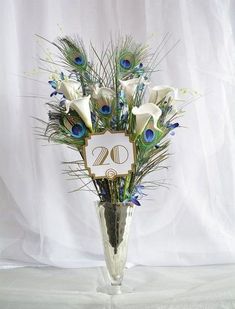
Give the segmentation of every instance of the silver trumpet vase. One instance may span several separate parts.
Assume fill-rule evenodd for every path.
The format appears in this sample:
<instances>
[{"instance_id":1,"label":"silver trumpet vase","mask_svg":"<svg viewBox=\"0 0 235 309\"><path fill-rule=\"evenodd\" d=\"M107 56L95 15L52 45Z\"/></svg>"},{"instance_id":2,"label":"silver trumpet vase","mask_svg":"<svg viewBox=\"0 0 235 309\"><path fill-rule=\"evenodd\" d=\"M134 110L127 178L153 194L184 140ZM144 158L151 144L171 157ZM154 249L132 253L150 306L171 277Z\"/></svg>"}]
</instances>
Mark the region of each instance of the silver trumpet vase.
<instances>
[{"instance_id":1,"label":"silver trumpet vase","mask_svg":"<svg viewBox=\"0 0 235 309\"><path fill-rule=\"evenodd\" d=\"M98 202L98 213L102 236L104 251L105 261L111 283L112 284L98 289L99 292L104 292L110 294L119 294L123 292L121 291L129 292L127 288L123 289L122 283L127 256L128 246L128 242L130 227L135 206L131 203L122 203Z\"/></svg>"}]
</instances>

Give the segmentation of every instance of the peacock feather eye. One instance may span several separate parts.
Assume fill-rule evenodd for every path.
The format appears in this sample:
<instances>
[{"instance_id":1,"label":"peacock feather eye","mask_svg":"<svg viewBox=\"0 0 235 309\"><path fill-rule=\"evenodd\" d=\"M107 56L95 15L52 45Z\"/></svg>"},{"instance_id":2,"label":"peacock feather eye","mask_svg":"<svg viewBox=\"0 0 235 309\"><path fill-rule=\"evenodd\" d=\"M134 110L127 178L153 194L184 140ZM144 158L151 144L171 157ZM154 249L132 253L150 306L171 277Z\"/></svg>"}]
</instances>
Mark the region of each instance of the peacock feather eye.
<instances>
[{"instance_id":1,"label":"peacock feather eye","mask_svg":"<svg viewBox=\"0 0 235 309\"><path fill-rule=\"evenodd\" d=\"M80 66L83 66L85 64L85 60L83 56L81 55L79 55L74 58L74 63Z\"/></svg>"},{"instance_id":2,"label":"peacock feather eye","mask_svg":"<svg viewBox=\"0 0 235 309\"><path fill-rule=\"evenodd\" d=\"M131 62L127 59L121 59L120 62L121 67L123 67L125 69L130 69L131 67Z\"/></svg>"},{"instance_id":3,"label":"peacock feather eye","mask_svg":"<svg viewBox=\"0 0 235 309\"><path fill-rule=\"evenodd\" d=\"M80 53L82 52L76 51L78 52L72 52L70 56L71 61L73 62L77 69L82 70L86 68L87 64L87 62L85 54Z\"/></svg>"},{"instance_id":4,"label":"peacock feather eye","mask_svg":"<svg viewBox=\"0 0 235 309\"><path fill-rule=\"evenodd\" d=\"M150 143L152 143L155 139L156 134L155 134L154 130L150 129L146 129L145 131L144 129L144 138L145 142Z\"/></svg>"},{"instance_id":5,"label":"peacock feather eye","mask_svg":"<svg viewBox=\"0 0 235 309\"><path fill-rule=\"evenodd\" d=\"M72 126L71 131L71 135L76 138L81 138L85 135L86 129L84 125L85 124L80 123L76 123L76 124Z\"/></svg>"},{"instance_id":6,"label":"peacock feather eye","mask_svg":"<svg viewBox=\"0 0 235 309\"><path fill-rule=\"evenodd\" d=\"M85 50L81 41L68 37L64 37L59 39L60 44L59 48L68 64L80 71L85 71L87 66L87 59Z\"/></svg>"},{"instance_id":7,"label":"peacock feather eye","mask_svg":"<svg viewBox=\"0 0 235 309\"><path fill-rule=\"evenodd\" d=\"M86 134L87 130L85 125L81 119L75 115L72 114L65 117L63 121L64 126L69 132L72 137L77 138L79 139L84 137Z\"/></svg>"},{"instance_id":8,"label":"peacock feather eye","mask_svg":"<svg viewBox=\"0 0 235 309\"><path fill-rule=\"evenodd\" d=\"M159 137L159 132L154 128L154 124L152 119L150 119L143 132L141 138L142 144L144 144L146 146L150 147L155 145L157 141L158 135Z\"/></svg>"},{"instance_id":9,"label":"peacock feather eye","mask_svg":"<svg viewBox=\"0 0 235 309\"><path fill-rule=\"evenodd\" d=\"M122 54L119 59L119 64L121 68L121 69L126 70L130 70L134 68L135 66L135 57L132 53L128 52L127 52L123 54Z\"/></svg>"},{"instance_id":10,"label":"peacock feather eye","mask_svg":"<svg viewBox=\"0 0 235 309\"><path fill-rule=\"evenodd\" d=\"M112 116L113 108L113 98L109 97L101 97L96 100L96 106L97 110L101 117L108 117L108 118Z\"/></svg>"},{"instance_id":11,"label":"peacock feather eye","mask_svg":"<svg viewBox=\"0 0 235 309\"><path fill-rule=\"evenodd\" d=\"M112 109L111 106L107 105L103 105L100 109L100 113L104 115L110 115L112 113Z\"/></svg>"}]
</instances>

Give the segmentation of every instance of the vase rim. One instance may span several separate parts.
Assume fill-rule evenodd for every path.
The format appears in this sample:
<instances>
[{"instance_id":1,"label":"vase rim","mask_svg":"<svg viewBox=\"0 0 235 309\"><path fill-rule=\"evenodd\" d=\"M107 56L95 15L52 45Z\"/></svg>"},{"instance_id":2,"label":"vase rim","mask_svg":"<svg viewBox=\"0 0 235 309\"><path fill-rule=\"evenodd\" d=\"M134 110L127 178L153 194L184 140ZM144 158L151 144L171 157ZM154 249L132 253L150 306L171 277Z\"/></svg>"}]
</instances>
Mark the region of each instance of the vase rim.
<instances>
[{"instance_id":1,"label":"vase rim","mask_svg":"<svg viewBox=\"0 0 235 309\"><path fill-rule=\"evenodd\" d=\"M107 205L110 206L129 207L135 207L135 204L131 202L120 202L112 203L114 202L101 201L97 200L96 202L95 200L95 204L98 206L103 206Z\"/></svg>"}]
</instances>

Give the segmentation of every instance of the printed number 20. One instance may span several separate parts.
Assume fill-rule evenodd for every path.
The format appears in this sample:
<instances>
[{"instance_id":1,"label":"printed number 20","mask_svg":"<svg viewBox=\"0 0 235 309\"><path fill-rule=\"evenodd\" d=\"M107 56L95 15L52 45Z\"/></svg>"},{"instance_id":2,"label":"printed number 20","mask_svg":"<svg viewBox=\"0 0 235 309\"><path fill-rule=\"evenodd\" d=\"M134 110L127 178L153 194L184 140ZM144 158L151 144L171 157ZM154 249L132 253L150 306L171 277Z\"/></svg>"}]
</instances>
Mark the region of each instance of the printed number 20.
<instances>
[{"instance_id":1,"label":"printed number 20","mask_svg":"<svg viewBox=\"0 0 235 309\"><path fill-rule=\"evenodd\" d=\"M122 164L127 161L129 154L127 149L122 145L117 145L113 147L110 152L110 156L113 162L117 164ZM109 154L109 150L106 147L100 146L96 147L92 150L93 157L97 151L95 150L100 150L93 164L93 166L105 165L109 165L111 163L107 163L106 160ZM122 154L121 152L122 150Z\"/></svg>"}]
</instances>

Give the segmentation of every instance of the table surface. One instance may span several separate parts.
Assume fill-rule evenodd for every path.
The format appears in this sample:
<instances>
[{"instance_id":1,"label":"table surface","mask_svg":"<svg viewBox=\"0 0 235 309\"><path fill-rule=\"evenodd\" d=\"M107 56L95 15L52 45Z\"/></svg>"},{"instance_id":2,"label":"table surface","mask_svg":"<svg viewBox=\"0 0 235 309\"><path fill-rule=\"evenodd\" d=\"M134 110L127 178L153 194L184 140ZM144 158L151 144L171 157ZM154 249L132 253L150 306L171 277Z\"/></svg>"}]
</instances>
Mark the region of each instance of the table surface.
<instances>
[{"instance_id":1,"label":"table surface","mask_svg":"<svg viewBox=\"0 0 235 309\"><path fill-rule=\"evenodd\" d=\"M182 267L149 267L139 266L127 269L125 273L124 284L133 289L132 293L125 293L121 295L109 295L97 292L97 287L105 285L107 281L107 273L104 267L76 269L64 269L49 267L29 267L0 270L0 309L59 309L82 308L107 309L111 308L152 309L172 309L170 308L185 309L195 308L216 309L235 308L235 265L214 265L212 266Z\"/></svg>"}]
</instances>

